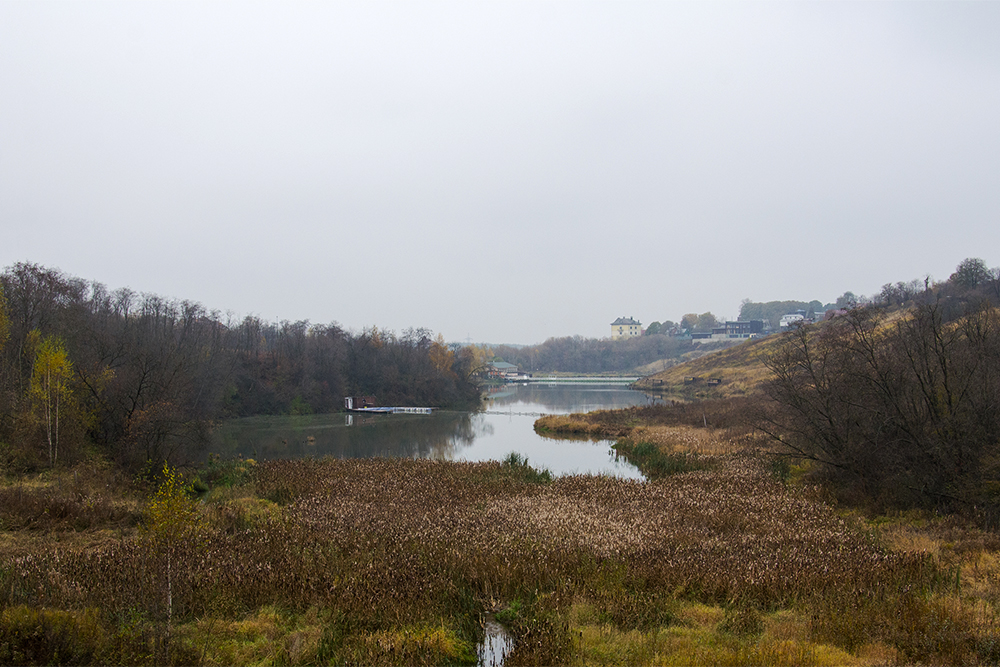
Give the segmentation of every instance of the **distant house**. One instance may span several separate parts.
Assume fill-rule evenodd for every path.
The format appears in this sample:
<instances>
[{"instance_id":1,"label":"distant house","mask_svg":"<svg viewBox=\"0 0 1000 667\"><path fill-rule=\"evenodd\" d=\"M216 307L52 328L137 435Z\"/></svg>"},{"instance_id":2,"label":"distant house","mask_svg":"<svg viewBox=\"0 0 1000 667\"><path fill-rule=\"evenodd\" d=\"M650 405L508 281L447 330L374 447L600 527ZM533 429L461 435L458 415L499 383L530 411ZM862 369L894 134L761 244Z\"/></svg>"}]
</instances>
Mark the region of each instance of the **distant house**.
<instances>
[{"instance_id":1,"label":"distant house","mask_svg":"<svg viewBox=\"0 0 1000 667\"><path fill-rule=\"evenodd\" d=\"M691 332L690 337L693 343L705 343L721 341L726 341L734 344L739 341L767 334L769 330L766 323L762 320L753 320L751 321L727 321L724 326L716 327L709 332Z\"/></svg>"},{"instance_id":2,"label":"distant house","mask_svg":"<svg viewBox=\"0 0 1000 667\"><path fill-rule=\"evenodd\" d=\"M778 324L781 331L787 331L803 324L807 323L806 316L806 312L802 310L798 310L793 313L789 313L783 316Z\"/></svg>"},{"instance_id":3,"label":"distant house","mask_svg":"<svg viewBox=\"0 0 1000 667\"><path fill-rule=\"evenodd\" d=\"M516 375L518 372L518 368L516 365L500 361L494 361L489 364L487 370L488 376L494 378L503 378L509 376Z\"/></svg>"},{"instance_id":4,"label":"distant house","mask_svg":"<svg viewBox=\"0 0 1000 667\"><path fill-rule=\"evenodd\" d=\"M727 321L725 324L727 338L736 339L744 339L751 338L765 334L765 322L762 320L752 320L750 321Z\"/></svg>"},{"instance_id":5,"label":"distant house","mask_svg":"<svg viewBox=\"0 0 1000 667\"><path fill-rule=\"evenodd\" d=\"M615 339L622 339L640 336L642 333L641 323L631 318L620 317L611 324L612 330L611 338Z\"/></svg>"},{"instance_id":6,"label":"distant house","mask_svg":"<svg viewBox=\"0 0 1000 667\"><path fill-rule=\"evenodd\" d=\"M501 380L507 382L515 382L528 381L532 378L530 374L519 370L517 366L506 362L498 361L494 361L489 364L486 369L487 377L493 380Z\"/></svg>"}]
</instances>

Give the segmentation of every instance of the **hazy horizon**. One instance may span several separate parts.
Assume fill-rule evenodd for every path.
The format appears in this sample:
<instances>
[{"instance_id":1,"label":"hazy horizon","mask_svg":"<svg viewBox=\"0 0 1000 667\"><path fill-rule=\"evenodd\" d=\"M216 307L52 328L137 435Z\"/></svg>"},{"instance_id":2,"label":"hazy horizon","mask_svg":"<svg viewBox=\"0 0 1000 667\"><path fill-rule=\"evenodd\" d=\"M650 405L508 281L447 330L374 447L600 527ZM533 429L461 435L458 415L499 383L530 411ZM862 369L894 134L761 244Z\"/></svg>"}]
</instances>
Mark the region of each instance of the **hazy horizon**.
<instances>
[{"instance_id":1,"label":"hazy horizon","mask_svg":"<svg viewBox=\"0 0 1000 667\"><path fill-rule=\"evenodd\" d=\"M647 323L708 311L735 320L742 300L833 300L847 290L871 296L886 282L947 278L967 256L1000 263L1000 86L1000 4L967 2L822 3L446 2L285 3L45 2L0 4L0 267L27 260L89 280L201 303L210 309L277 320L335 321L348 330L427 328L451 341L530 344L561 336L605 337L621 315Z\"/></svg>"}]
</instances>

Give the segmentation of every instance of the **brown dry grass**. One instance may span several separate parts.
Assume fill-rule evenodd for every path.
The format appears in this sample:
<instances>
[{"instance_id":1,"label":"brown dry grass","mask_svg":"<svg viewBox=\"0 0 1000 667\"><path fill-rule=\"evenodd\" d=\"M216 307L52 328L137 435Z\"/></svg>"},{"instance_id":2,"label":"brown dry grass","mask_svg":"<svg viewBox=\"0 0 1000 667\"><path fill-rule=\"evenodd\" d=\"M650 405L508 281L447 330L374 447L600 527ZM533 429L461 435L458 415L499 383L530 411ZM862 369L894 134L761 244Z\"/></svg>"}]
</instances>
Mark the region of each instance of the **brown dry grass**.
<instances>
[{"instance_id":1,"label":"brown dry grass","mask_svg":"<svg viewBox=\"0 0 1000 667\"><path fill-rule=\"evenodd\" d=\"M68 524L55 522L46 533L23 522L6 539L34 534L30 549L10 549L0 559L0 601L4 608L98 609L103 648L93 660L134 665L188 660L207 664L352 662L375 664L424 664L468 660L483 610L503 611L520 644L508 663L624 664L854 664L991 662L995 657L998 545L992 536L941 523L928 533L911 516L870 529L859 517L841 516L809 492L785 486L754 452L753 441L737 431L693 428L688 413L663 413L660 423L630 425L630 433L666 453L699 453L712 467L648 482L575 475L537 484L512 464L392 460L240 462L229 477L240 482L214 489L199 509L205 529L172 552L174 631L165 634L165 556L135 534L114 530L114 522L76 534ZM65 496L50 481L32 492Z\"/></svg>"},{"instance_id":2,"label":"brown dry grass","mask_svg":"<svg viewBox=\"0 0 1000 667\"><path fill-rule=\"evenodd\" d=\"M708 353L641 379L634 384L636 388L645 391L654 391L685 399L728 398L751 395L756 392L760 384L768 378L768 373L763 364L763 358L774 350L780 339L779 334L758 339L752 339L737 345ZM717 385L709 385L707 381L713 377L723 381ZM695 377L695 382L687 383L686 378Z\"/></svg>"},{"instance_id":3,"label":"brown dry grass","mask_svg":"<svg viewBox=\"0 0 1000 667\"><path fill-rule=\"evenodd\" d=\"M548 415L538 419L535 423L535 429L540 433L550 436L554 435L576 437L607 438L619 437L626 434L630 429L617 428L613 430L602 424L587 419L587 415Z\"/></svg>"},{"instance_id":4,"label":"brown dry grass","mask_svg":"<svg viewBox=\"0 0 1000 667\"><path fill-rule=\"evenodd\" d=\"M141 516L143 503L139 489L133 482L109 466L101 463L83 463L70 468L4 480L0 485L0 557L11 557L38 552L54 544L63 548L80 549L95 548L133 536Z\"/></svg>"},{"instance_id":5,"label":"brown dry grass","mask_svg":"<svg viewBox=\"0 0 1000 667\"><path fill-rule=\"evenodd\" d=\"M753 430L752 424L760 409L759 403L750 398L730 399L642 406L616 410L596 411L584 414L550 415L539 418L535 423L535 430L543 435L616 439L626 439L634 443L651 442L663 447L667 453L684 452L719 455L770 448L772 444Z\"/></svg>"},{"instance_id":6,"label":"brown dry grass","mask_svg":"<svg viewBox=\"0 0 1000 667\"><path fill-rule=\"evenodd\" d=\"M631 440L638 442L648 442L654 444L666 453L680 453L684 452L715 457L734 454L747 451L749 443L747 437L725 435L713 430L688 426L648 426L634 428L629 436Z\"/></svg>"},{"instance_id":7,"label":"brown dry grass","mask_svg":"<svg viewBox=\"0 0 1000 667\"><path fill-rule=\"evenodd\" d=\"M942 572L946 572L952 581L952 590L945 602L957 613L961 613L980 636L991 638L995 643L1000 634L1000 619L995 611L1000 607L1000 535L982 530L953 517L934 517L914 513L881 519L876 528L877 534L894 552L928 555Z\"/></svg>"},{"instance_id":8,"label":"brown dry grass","mask_svg":"<svg viewBox=\"0 0 1000 667\"><path fill-rule=\"evenodd\" d=\"M846 596L862 590L881 597L897 595L907 581L926 581L931 574L924 556L893 555L875 546L855 525L816 501L786 489L751 455L721 457L715 470L679 475L654 483L586 476L565 477L548 484L526 484L503 464L395 460L266 462L253 475L256 499L227 499L203 511L213 527L194 543L179 545L174 553L174 604L180 619L221 618L220 632L265 605L278 605L300 615L313 608L336 611L351 622L338 652L382 663L404 649L433 662L433 648L470 640L464 614L523 600L531 611L522 628L543 647L553 642L560 652L531 653L535 659L569 659L572 650L558 615L574 600L585 600L624 631L668 625L678 600L697 600L715 605L747 604L766 609L796 604L817 595ZM132 538L85 550L57 548L7 560L3 585L7 603L66 608L98 607L109 620L136 609L150 619L163 618L163 557ZM245 654L218 644L219 655L271 655L270 649L248 647ZM251 644L276 641L263 631L245 639Z\"/></svg>"}]
</instances>

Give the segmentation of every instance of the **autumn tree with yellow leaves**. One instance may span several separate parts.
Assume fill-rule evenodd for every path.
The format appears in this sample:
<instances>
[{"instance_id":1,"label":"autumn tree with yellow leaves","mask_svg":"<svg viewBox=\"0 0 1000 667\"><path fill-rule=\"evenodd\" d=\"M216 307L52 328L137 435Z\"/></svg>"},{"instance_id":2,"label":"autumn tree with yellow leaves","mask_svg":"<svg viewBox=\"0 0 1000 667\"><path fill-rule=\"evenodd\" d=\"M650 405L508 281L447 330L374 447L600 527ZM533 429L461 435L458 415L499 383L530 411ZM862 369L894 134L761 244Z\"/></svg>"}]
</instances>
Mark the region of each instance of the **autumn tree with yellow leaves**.
<instances>
[{"instance_id":1,"label":"autumn tree with yellow leaves","mask_svg":"<svg viewBox=\"0 0 1000 667\"><path fill-rule=\"evenodd\" d=\"M44 427L48 449L49 465L55 465L58 459L60 435L60 412L73 407L73 395L69 384L72 374L72 364L61 339L54 336L47 336L38 342L28 391L32 414Z\"/></svg>"},{"instance_id":2,"label":"autumn tree with yellow leaves","mask_svg":"<svg viewBox=\"0 0 1000 667\"><path fill-rule=\"evenodd\" d=\"M431 364L438 372L448 375L454 375L453 366L455 359L454 352L448 348L442 335L440 333L431 344L428 352Z\"/></svg>"},{"instance_id":3,"label":"autumn tree with yellow leaves","mask_svg":"<svg viewBox=\"0 0 1000 667\"><path fill-rule=\"evenodd\" d=\"M175 575L175 566L182 549L188 544L194 542L204 526L198 511L198 504L188 496L187 488L176 470L164 462L161 481L146 510L146 521L142 530L143 537L153 552L162 559L163 575L163 590L167 631L164 652L169 659L169 644L173 618Z\"/></svg>"}]
</instances>

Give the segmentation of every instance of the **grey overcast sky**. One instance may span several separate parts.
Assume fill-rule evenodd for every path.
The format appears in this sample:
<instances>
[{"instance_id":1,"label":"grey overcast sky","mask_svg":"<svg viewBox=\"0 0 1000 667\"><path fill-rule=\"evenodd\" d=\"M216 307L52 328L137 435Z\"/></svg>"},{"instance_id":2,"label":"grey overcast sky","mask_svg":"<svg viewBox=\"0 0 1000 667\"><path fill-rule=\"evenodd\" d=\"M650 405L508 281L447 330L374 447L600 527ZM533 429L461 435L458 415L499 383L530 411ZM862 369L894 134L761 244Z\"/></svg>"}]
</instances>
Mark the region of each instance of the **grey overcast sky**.
<instances>
[{"instance_id":1,"label":"grey overcast sky","mask_svg":"<svg viewBox=\"0 0 1000 667\"><path fill-rule=\"evenodd\" d=\"M240 316L338 323L347 329L424 327L455 341L531 343L562 335L606 336L619 315L648 322L708 311L735 319L741 300L834 300L845 291L871 295L885 283L930 276L943 281L966 256L1000 265L1000 3L622 2L0 2L0 267L27 260L108 285L195 301Z\"/></svg>"}]
</instances>

